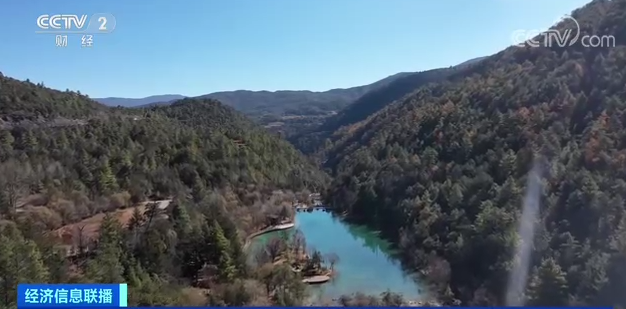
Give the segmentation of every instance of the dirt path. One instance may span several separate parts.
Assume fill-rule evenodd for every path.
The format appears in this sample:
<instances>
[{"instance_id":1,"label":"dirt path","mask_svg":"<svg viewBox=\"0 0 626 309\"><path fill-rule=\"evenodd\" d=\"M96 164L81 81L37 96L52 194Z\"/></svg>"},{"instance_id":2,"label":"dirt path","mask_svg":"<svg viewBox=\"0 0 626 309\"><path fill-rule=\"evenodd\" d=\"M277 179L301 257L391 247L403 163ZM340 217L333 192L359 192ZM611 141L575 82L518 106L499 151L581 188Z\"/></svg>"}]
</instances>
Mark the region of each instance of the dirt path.
<instances>
[{"instance_id":1,"label":"dirt path","mask_svg":"<svg viewBox=\"0 0 626 309\"><path fill-rule=\"evenodd\" d=\"M317 276L308 277L302 280L303 283L312 284L319 284L327 282L331 280L331 277L327 275L315 275Z\"/></svg>"},{"instance_id":2,"label":"dirt path","mask_svg":"<svg viewBox=\"0 0 626 309\"><path fill-rule=\"evenodd\" d=\"M244 245L243 248L244 252L248 248L254 238L263 234L264 234L275 231L291 229L295 226L295 223L291 222L292 223L288 223L272 226L251 234L247 237Z\"/></svg>"}]
</instances>

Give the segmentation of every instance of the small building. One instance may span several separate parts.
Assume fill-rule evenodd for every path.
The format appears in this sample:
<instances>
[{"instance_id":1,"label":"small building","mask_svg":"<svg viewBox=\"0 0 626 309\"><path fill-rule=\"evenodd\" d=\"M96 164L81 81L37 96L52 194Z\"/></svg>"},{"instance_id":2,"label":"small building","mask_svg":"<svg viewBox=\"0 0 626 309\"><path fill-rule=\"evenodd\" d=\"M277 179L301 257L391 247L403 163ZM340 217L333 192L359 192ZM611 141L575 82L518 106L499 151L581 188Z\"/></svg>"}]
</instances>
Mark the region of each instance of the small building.
<instances>
[{"instance_id":1,"label":"small building","mask_svg":"<svg viewBox=\"0 0 626 309\"><path fill-rule=\"evenodd\" d=\"M245 146L245 142L244 141L240 139L235 139L237 140L233 140L234 144L238 147L240 147Z\"/></svg>"}]
</instances>

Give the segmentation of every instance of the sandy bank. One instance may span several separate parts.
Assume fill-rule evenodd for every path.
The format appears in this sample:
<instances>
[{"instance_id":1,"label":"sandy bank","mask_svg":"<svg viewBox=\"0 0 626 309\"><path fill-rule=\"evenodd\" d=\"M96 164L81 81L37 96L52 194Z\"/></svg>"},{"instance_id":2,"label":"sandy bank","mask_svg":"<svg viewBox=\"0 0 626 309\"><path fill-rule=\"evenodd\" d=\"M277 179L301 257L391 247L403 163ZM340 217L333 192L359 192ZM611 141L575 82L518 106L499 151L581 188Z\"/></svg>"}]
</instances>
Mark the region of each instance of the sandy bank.
<instances>
[{"instance_id":1,"label":"sandy bank","mask_svg":"<svg viewBox=\"0 0 626 309\"><path fill-rule=\"evenodd\" d=\"M317 276L308 277L302 280L303 283L312 284L320 284L325 283L331 280L331 277L327 275L315 275Z\"/></svg>"},{"instance_id":2,"label":"sandy bank","mask_svg":"<svg viewBox=\"0 0 626 309\"><path fill-rule=\"evenodd\" d=\"M244 251L248 248L254 238L263 234L264 234L275 231L291 229L295 226L295 223L291 222L289 223L284 223L279 225L271 226L257 232L250 234L246 239L246 241L243 247Z\"/></svg>"}]
</instances>

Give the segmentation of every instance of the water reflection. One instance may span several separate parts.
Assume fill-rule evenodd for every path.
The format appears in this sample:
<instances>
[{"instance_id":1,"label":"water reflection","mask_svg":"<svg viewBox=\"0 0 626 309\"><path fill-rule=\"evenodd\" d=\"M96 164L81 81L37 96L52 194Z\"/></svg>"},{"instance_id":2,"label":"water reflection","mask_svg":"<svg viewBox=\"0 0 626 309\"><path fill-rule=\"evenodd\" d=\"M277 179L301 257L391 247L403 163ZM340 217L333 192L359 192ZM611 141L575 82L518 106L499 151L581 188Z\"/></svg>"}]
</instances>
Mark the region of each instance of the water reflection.
<instances>
[{"instance_id":1,"label":"water reflection","mask_svg":"<svg viewBox=\"0 0 626 309\"><path fill-rule=\"evenodd\" d=\"M326 211L314 211L312 212L297 212L296 217L296 228L302 231L306 239L307 247L317 249L323 254L334 253L339 257L339 261L334 267L339 274L332 282L310 288L315 295L322 295L329 298L335 298L341 295L359 292L378 295L388 289L395 292L403 294L408 299L419 299L419 285L414 281L412 276L404 272L398 260L394 258L394 253L390 244L379 237L378 233L363 226L348 224ZM287 231L274 232L255 238L256 247L274 236L293 235L295 229Z\"/></svg>"}]
</instances>

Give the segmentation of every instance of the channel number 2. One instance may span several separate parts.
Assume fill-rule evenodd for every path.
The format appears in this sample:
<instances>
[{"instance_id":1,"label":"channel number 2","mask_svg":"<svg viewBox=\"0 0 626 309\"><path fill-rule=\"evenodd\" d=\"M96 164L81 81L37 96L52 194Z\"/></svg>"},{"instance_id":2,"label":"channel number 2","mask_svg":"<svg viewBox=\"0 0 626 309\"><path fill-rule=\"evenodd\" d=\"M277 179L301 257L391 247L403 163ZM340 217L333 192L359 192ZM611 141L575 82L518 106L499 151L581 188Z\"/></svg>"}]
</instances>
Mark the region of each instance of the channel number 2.
<instances>
[{"instance_id":1,"label":"channel number 2","mask_svg":"<svg viewBox=\"0 0 626 309\"><path fill-rule=\"evenodd\" d=\"M107 29L106 27L107 21L106 17L99 17L98 20L99 24L100 22L99 30L102 31L106 31Z\"/></svg>"}]
</instances>

